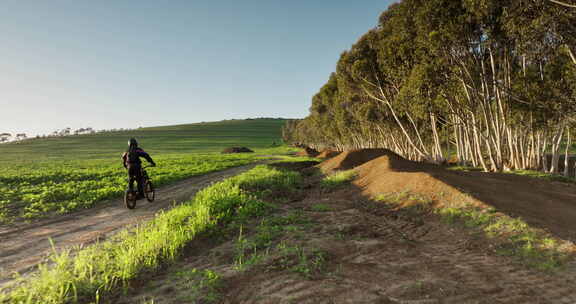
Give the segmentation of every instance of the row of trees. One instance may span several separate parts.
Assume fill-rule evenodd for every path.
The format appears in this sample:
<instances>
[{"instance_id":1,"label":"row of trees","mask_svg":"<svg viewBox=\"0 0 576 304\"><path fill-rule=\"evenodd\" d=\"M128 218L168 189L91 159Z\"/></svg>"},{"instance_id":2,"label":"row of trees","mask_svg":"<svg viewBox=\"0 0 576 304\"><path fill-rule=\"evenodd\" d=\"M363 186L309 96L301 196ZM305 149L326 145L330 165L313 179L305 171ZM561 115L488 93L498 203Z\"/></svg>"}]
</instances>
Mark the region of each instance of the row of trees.
<instances>
[{"instance_id":1,"label":"row of trees","mask_svg":"<svg viewBox=\"0 0 576 304\"><path fill-rule=\"evenodd\" d=\"M49 136L54 137L63 136L74 135L89 134L93 134L97 131L90 127L86 128L82 128L74 130L73 131L70 127L59 130L53 131Z\"/></svg>"},{"instance_id":2,"label":"row of trees","mask_svg":"<svg viewBox=\"0 0 576 304\"><path fill-rule=\"evenodd\" d=\"M378 26L364 35L347 51L341 54L335 73L313 98L309 117L286 125L284 135L286 141L307 145L318 149L333 148L340 150L375 147L386 147L410 159L442 162L451 154L460 162L494 171L529 168L557 172L559 157L562 143L571 143L576 115L576 9L573 4L554 0L402 0L381 14ZM552 153L552 162L545 161L548 153Z\"/></svg>"},{"instance_id":3,"label":"row of trees","mask_svg":"<svg viewBox=\"0 0 576 304\"><path fill-rule=\"evenodd\" d=\"M108 129L96 130L91 127L83 128L81 128L73 130L73 129L68 127L60 130L57 130L51 133L48 137L58 137L74 135L80 135L95 134L102 133L117 132L133 130L135 129L123 128L118 128Z\"/></svg>"},{"instance_id":4,"label":"row of trees","mask_svg":"<svg viewBox=\"0 0 576 304\"><path fill-rule=\"evenodd\" d=\"M30 139L36 139L48 137L58 137L71 135L92 134L98 133L93 128L89 127L90 128L82 128L75 130L70 129L72 128L66 128L61 130L57 130L53 132L48 135L39 135L35 137L28 137L26 133L20 133L14 134L6 132L4 133L0 133L0 143L15 141L20 141Z\"/></svg>"},{"instance_id":5,"label":"row of trees","mask_svg":"<svg viewBox=\"0 0 576 304\"><path fill-rule=\"evenodd\" d=\"M17 141L19 141L24 140L28 138L26 134L24 133L19 133L14 135L14 136L10 133L0 133L0 143L7 142L11 140L12 138Z\"/></svg>"},{"instance_id":6,"label":"row of trees","mask_svg":"<svg viewBox=\"0 0 576 304\"><path fill-rule=\"evenodd\" d=\"M12 133L0 133L0 143L4 143L9 142L43 138L50 137L59 137L75 135L83 135L92 134L113 132L128 131L134 129L121 128L117 129L101 130L96 130L91 127L84 128L74 129L68 127L60 130L56 130L51 133L47 135L38 135L34 137L29 137L24 133L18 133L13 135Z\"/></svg>"}]
</instances>

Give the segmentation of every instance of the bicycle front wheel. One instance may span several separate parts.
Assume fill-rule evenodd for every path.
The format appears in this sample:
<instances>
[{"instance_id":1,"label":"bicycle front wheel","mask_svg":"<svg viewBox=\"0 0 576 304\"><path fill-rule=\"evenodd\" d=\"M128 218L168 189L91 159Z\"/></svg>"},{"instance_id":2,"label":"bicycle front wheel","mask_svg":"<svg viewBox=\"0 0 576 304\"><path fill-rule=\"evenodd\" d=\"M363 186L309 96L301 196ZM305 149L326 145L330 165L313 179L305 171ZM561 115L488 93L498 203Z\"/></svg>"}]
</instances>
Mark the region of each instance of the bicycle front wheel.
<instances>
[{"instance_id":1,"label":"bicycle front wheel","mask_svg":"<svg viewBox=\"0 0 576 304\"><path fill-rule=\"evenodd\" d=\"M146 198L149 202L153 202L155 198L155 190L153 185L151 181L147 180L144 187L144 191Z\"/></svg>"}]
</instances>

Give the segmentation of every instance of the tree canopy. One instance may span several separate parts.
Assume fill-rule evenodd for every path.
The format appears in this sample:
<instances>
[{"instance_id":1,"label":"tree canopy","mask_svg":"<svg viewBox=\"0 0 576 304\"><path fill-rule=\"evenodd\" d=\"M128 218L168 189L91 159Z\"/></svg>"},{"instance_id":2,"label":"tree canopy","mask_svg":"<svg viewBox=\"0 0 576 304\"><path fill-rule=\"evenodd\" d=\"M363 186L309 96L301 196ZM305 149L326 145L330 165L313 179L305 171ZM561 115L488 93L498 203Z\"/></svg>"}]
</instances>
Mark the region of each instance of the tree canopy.
<instances>
[{"instance_id":1,"label":"tree canopy","mask_svg":"<svg viewBox=\"0 0 576 304\"><path fill-rule=\"evenodd\" d=\"M376 147L388 148L410 159L442 162L451 157L459 162L497 171L505 169L534 168L557 172L561 142L569 140L576 116L576 12L571 3L548 0L404 0L391 6L380 15L378 25L365 34L348 50L343 52L327 82L312 99L310 113L305 119L293 122L283 130L287 141L320 149L327 148L342 150ZM553 156L551 163L545 159L550 150Z\"/></svg>"}]
</instances>

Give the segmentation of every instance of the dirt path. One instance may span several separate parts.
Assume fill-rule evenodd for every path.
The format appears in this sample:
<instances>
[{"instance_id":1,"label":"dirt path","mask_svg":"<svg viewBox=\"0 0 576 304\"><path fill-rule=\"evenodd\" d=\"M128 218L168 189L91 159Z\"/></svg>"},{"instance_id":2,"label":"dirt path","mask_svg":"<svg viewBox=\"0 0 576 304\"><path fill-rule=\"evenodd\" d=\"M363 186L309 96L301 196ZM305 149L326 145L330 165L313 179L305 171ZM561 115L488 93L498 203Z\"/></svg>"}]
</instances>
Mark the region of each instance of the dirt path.
<instances>
[{"instance_id":1,"label":"dirt path","mask_svg":"<svg viewBox=\"0 0 576 304\"><path fill-rule=\"evenodd\" d=\"M72 214L44 220L30 224L23 224L0 227L0 288L11 281L14 271L22 274L30 271L52 251L49 238L53 240L57 248L62 248L93 243L98 240L102 240L127 227L151 219L159 211L171 208L173 202L180 202L188 199L201 189L212 183L240 173L246 171L255 166L255 164L251 164L194 177L157 189L155 202L150 203L145 200L139 200L135 209L131 210L125 208L122 199L113 200L108 203L104 203L93 209L85 210Z\"/></svg>"},{"instance_id":2,"label":"dirt path","mask_svg":"<svg viewBox=\"0 0 576 304\"><path fill-rule=\"evenodd\" d=\"M248 251L243 261L255 261L242 269L238 269L239 246L246 241L240 242L238 232L225 241L203 240L196 241L180 262L166 271L137 284L129 294L117 297L108 303L156 303L160 304L193 303L327 303L394 303L417 304L448 303L576 303L576 269L571 265L555 273L545 273L529 269L510 258L496 255L486 239L468 229L444 223L430 213L415 214L393 209L382 203L372 201L361 194L361 189L351 186L329 191L320 189L317 182L306 187L306 196L298 201L283 204L270 218L294 219L266 229L260 228L261 220L245 226L242 235L247 242L267 239L270 233L282 233L261 249ZM218 273L220 280L212 286L197 275L206 270Z\"/></svg>"},{"instance_id":3,"label":"dirt path","mask_svg":"<svg viewBox=\"0 0 576 304\"><path fill-rule=\"evenodd\" d=\"M521 217L530 225L545 229L560 238L576 242L576 185L567 183L556 182L512 174L473 172L454 172L442 171L433 175L436 179L440 180L469 194L480 201L494 207L498 210L514 217Z\"/></svg>"}]
</instances>

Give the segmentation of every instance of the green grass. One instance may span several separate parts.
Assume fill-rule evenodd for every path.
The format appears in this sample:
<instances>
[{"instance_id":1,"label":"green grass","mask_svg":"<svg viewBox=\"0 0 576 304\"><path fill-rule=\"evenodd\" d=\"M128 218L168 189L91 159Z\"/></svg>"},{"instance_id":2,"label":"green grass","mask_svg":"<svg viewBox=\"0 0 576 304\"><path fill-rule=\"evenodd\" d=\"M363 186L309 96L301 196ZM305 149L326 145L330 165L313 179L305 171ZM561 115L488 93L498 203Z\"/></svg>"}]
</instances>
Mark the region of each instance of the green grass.
<instances>
[{"instance_id":1,"label":"green grass","mask_svg":"<svg viewBox=\"0 0 576 304\"><path fill-rule=\"evenodd\" d=\"M195 303L199 302L204 303L217 303L221 298L218 290L222 282L221 278L219 274L209 269L201 270L194 268L191 269L178 271L173 274L171 279L174 281L179 281L183 283L183 286L177 286L181 288L185 288L188 292L187 296L182 296L177 298L180 302L191 303Z\"/></svg>"},{"instance_id":2,"label":"green grass","mask_svg":"<svg viewBox=\"0 0 576 304\"><path fill-rule=\"evenodd\" d=\"M251 119L249 120L233 120L137 129L133 131L124 131L94 134L30 140L6 144L0 144L0 170L3 163L25 162L45 160L108 159L117 159L126 148L129 137L136 137L143 148L153 155L170 154L219 152L227 147L236 146L245 146L254 150L270 148L274 143L281 144L281 128L287 120L281 119Z\"/></svg>"},{"instance_id":3,"label":"green grass","mask_svg":"<svg viewBox=\"0 0 576 304\"><path fill-rule=\"evenodd\" d=\"M275 161L279 163L290 162L304 162L313 161L320 162L323 160L322 159L311 157L304 156L284 155L278 155L275 157L281 160L279 160ZM302 150L298 148L287 147L286 150L287 153L296 152Z\"/></svg>"},{"instance_id":4,"label":"green grass","mask_svg":"<svg viewBox=\"0 0 576 304\"><path fill-rule=\"evenodd\" d=\"M562 175L546 173L544 172L532 170L514 170L516 171L506 172L507 173L515 174L519 175L526 176L543 179L551 181L556 181L568 183L576 183L576 179L572 178L569 178Z\"/></svg>"},{"instance_id":5,"label":"green grass","mask_svg":"<svg viewBox=\"0 0 576 304\"><path fill-rule=\"evenodd\" d=\"M553 174L545 172L533 170L514 170L512 171L507 171L502 173L511 174L525 176L553 181L563 182L568 183L576 183L576 179L563 176L559 174ZM482 171L481 168L474 167L460 166L453 166L446 169L457 171L464 171L468 172L475 171Z\"/></svg>"},{"instance_id":6,"label":"green grass","mask_svg":"<svg viewBox=\"0 0 576 304\"><path fill-rule=\"evenodd\" d=\"M328 204L322 203L318 203L313 205L312 204L311 209L312 211L321 212L327 212L332 210Z\"/></svg>"},{"instance_id":7,"label":"green grass","mask_svg":"<svg viewBox=\"0 0 576 304\"><path fill-rule=\"evenodd\" d=\"M271 251L275 246L275 241L282 236L289 232L293 233L297 224L307 224L308 222L300 213L292 212L282 216L272 216L262 219L251 236L246 236L242 226L240 227L237 239L235 243L236 251L236 255L234 260L236 270L241 271L245 270L250 267L260 263L269 256Z\"/></svg>"},{"instance_id":8,"label":"green grass","mask_svg":"<svg viewBox=\"0 0 576 304\"><path fill-rule=\"evenodd\" d=\"M439 215L443 221L452 224L463 225L468 228L477 229L496 244L496 253L513 257L529 266L540 270L549 271L558 269L574 258L573 245L569 242L554 237L542 230L530 226L520 218L514 218L498 212L493 208L480 208L471 203L468 197L464 194L461 199L445 202L443 206L434 206L432 201L421 196L407 192L380 195L376 197L376 201L381 201L409 211L418 215L433 212Z\"/></svg>"},{"instance_id":9,"label":"green grass","mask_svg":"<svg viewBox=\"0 0 576 304\"><path fill-rule=\"evenodd\" d=\"M349 184L357 175L356 171L353 168L352 170L342 171L328 176L324 178L321 182L321 187L327 189L334 189Z\"/></svg>"},{"instance_id":10,"label":"green grass","mask_svg":"<svg viewBox=\"0 0 576 304\"><path fill-rule=\"evenodd\" d=\"M325 269L327 254L323 251L313 248L308 248L299 243L297 240L302 239L307 230L309 230L311 223L309 219L300 212L291 212L285 215L264 218L249 236L245 235L242 228L239 230L239 234L235 243L236 249L236 254L234 260L236 271L244 271L259 265L266 265L266 271L278 270L287 270L298 274L310 279L319 274Z\"/></svg>"},{"instance_id":11,"label":"green grass","mask_svg":"<svg viewBox=\"0 0 576 304\"><path fill-rule=\"evenodd\" d=\"M280 190L288 190L283 188L295 188L300 182L300 176L295 172L277 170L267 166L258 166L248 172L213 185L197 193L193 200L158 215L155 219L132 230L120 233L111 240L76 251L74 255L69 251L54 253L49 264L42 264L32 278L23 280L14 289L0 294L0 303L44 303L48 304L98 302L111 292L128 285L130 281L140 276L176 259L184 246L198 235L220 225L264 214L270 206L259 197L263 192L258 190L272 186Z\"/></svg>"},{"instance_id":12,"label":"green grass","mask_svg":"<svg viewBox=\"0 0 576 304\"><path fill-rule=\"evenodd\" d=\"M324 271L326 266L327 255L324 251L314 248L310 249L294 244L291 245L285 242L281 242L277 248L280 252L280 258L279 262L281 267L310 279Z\"/></svg>"},{"instance_id":13,"label":"green grass","mask_svg":"<svg viewBox=\"0 0 576 304\"><path fill-rule=\"evenodd\" d=\"M555 238L543 231L529 226L526 222L519 218L514 218L501 214L496 213L496 210L492 208L479 208L469 204L458 207L443 208L437 211L443 219L451 223L459 222L468 227L474 227L483 231L486 236L499 242L496 252L500 254L514 257L535 268L542 270L555 270L562 266L572 255L569 251L569 246L567 242Z\"/></svg>"},{"instance_id":14,"label":"green grass","mask_svg":"<svg viewBox=\"0 0 576 304\"><path fill-rule=\"evenodd\" d=\"M477 171L483 171L483 169L478 167L466 166L451 166L446 168L449 170L458 171L464 171L468 172Z\"/></svg>"},{"instance_id":15,"label":"green grass","mask_svg":"<svg viewBox=\"0 0 576 304\"><path fill-rule=\"evenodd\" d=\"M92 160L58 161L13 164L3 164L0 173L0 223L7 222L17 219L31 219L50 215L67 213L80 209L89 208L104 200L121 196L127 186L127 178L126 171L121 165L119 159ZM257 160L253 154L236 154L232 155L208 154L189 154L185 155L162 155L156 158L157 167L147 170L154 184L160 186L193 176L246 164Z\"/></svg>"}]
</instances>

